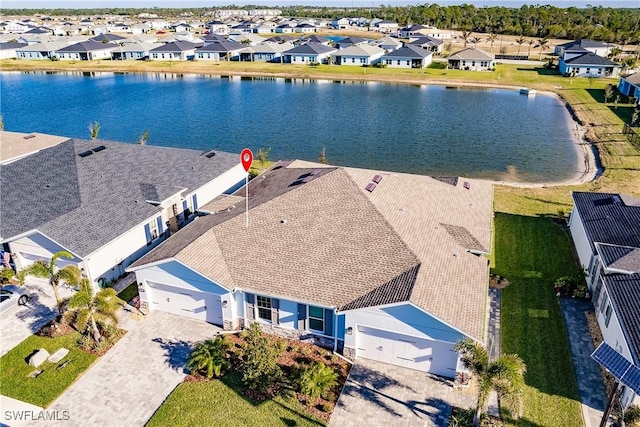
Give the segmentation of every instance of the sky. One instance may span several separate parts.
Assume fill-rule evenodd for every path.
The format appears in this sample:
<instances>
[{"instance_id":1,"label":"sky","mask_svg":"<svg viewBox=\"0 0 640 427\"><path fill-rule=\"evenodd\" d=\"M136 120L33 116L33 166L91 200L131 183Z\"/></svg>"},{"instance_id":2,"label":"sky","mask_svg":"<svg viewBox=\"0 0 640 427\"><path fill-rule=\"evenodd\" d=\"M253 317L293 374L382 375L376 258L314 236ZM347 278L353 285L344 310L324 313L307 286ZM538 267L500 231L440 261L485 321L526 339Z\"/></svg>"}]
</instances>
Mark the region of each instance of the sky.
<instances>
[{"instance_id":1,"label":"sky","mask_svg":"<svg viewBox=\"0 0 640 427\"><path fill-rule=\"evenodd\" d=\"M524 4L535 5L540 4L544 5L549 4L560 7L569 7L573 6L581 8L591 5L595 6L636 8L640 7L640 0L540 0L536 1L518 0L450 0L430 1L424 0L296 0L179 0L0 0L0 9L23 8L96 8L126 7L145 8L161 7L172 8L205 7L218 7L233 4L242 6L246 4L274 7L274 6L299 5L337 7L366 7L383 5L402 6L431 3L435 3L440 5L473 4L478 7L491 6L519 7Z\"/></svg>"}]
</instances>

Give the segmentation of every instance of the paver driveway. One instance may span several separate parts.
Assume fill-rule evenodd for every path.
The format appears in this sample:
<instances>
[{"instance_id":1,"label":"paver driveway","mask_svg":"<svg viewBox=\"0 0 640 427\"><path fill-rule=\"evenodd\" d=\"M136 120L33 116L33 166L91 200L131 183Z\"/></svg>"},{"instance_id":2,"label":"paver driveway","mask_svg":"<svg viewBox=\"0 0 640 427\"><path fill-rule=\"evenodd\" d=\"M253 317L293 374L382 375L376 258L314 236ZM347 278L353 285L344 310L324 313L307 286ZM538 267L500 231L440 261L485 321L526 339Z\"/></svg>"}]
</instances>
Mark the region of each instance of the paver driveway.
<instances>
[{"instance_id":1,"label":"paver driveway","mask_svg":"<svg viewBox=\"0 0 640 427\"><path fill-rule=\"evenodd\" d=\"M53 403L47 410L52 411L68 411L69 420L57 422L62 426L97 426L101 427L118 426L143 426L171 392L185 377L184 368L190 349L195 342L213 336L222 329L210 324L156 311L151 313L142 320L129 319L120 326L128 330L126 335ZM57 424L40 421L32 425L48 426Z\"/></svg>"},{"instance_id":2,"label":"paver driveway","mask_svg":"<svg viewBox=\"0 0 640 427\"><path fill-rule=\"evenodd\" d=\"M465 391L453 389L451 381L418 371L359 358L353 365L330 421L330 426L343 427L370 426L447 426L452 406L467 408L473 407L477 397Z\"/></svg>"}]
</instances>

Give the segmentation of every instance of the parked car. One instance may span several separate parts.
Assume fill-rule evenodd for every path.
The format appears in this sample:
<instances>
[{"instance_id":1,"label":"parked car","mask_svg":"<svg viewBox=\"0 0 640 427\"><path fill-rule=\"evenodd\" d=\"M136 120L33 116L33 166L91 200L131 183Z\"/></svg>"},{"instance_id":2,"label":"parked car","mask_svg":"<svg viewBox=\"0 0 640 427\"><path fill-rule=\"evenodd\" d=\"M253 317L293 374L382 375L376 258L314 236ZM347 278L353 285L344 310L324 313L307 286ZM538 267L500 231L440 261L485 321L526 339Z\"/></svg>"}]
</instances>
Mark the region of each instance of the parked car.
<instances>
[{"instance_id":1,"label":"parked car","mask_svg":"<svg viewBox=\"0 0 640 427\"><path fill-rule=\"evenodd\" d=\"M14 307L20 305L24 305L28 303L29 297L24 288L17 286L11 285L0 287L0 314L3 314L8 311Z\"/></svg>"}]
</instances>

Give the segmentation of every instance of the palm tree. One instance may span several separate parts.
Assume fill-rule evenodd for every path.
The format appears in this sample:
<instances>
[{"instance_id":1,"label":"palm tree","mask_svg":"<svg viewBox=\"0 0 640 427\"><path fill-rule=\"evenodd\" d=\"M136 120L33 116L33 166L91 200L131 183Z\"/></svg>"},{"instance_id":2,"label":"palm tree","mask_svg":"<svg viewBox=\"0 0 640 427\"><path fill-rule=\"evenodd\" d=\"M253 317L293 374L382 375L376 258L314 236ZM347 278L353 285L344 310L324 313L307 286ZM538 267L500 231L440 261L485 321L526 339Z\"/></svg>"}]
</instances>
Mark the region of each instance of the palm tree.
<instances>
[{"instance_id":1,"label":"palm tree","mask_svg":"<svg viewBox=\"0 0 640 427\"><path fill-rule=\"evenodd\" d=\"M322 164L328 164L328 161L326 155L326 148L327 147L323 146L318 158L318 162Z\"/></svg>"},{"instance_id":2,"label":"palm tree","mask_svg":"<svg viewBox=\"0 0 640 427\"><path fill-rule=\"evenodd\" d=\"M90 137L92 140L97 139L99 132L100 128L100 124L98 121L94 121L94 122L89 124L88 128L90 133Z\"/></svg>"},{"instance_id":3,"label":"palm tree","mask_svg":"<svg viewBox=\"0 0 640 427\"><path fill-rule=\"evenodd\" d=\"M522 411L522 393L525 385L524 378L526 366L520 357L513 354L503 355L491 362L485 348L479 343L469 338L465 338L456 344L455 351L461 353L464 366L477 378L479 391L478 404L474 418L474 427L479 425L480 417L486 406L490 392L495 389L501 399L511 409L513 416L518 417Z\"/></svg>"},{"instance_id":4,"label":"palm tree","mask_svg":"<svg viewBox=\"0 0 640 427\"><path fill-rule=\"evenodd\" d=\"M463 38L464 42L464 46L466 49L468 41L469 37L474 33L471 31L462 31L461 36Z\"/></svg>"},{"instance_id":5,"label":"palm tree","mask_svg":"<svg viewBox=\"0 0 640 427\"><path fill-rule=\"evenodd\" d=\"M110 288L104 288L96 293L93 286L87 278L82 278L80 285L80 290L71 297L68 304L69 308L74 311L75 317L74 325L81 333L90 335L96 343L101 341L102 335L98 326L98 322L104 322L113 324L117 326L118 320L116 313L122 303L117 297L116 289Z\"/></svg>"},{"instance_id":6,"label":"palm tree","mask_svg":"<svg viewBox=\"0 0 640 427\"><path fill-rule=\"evenodd\" d=\"M536 41L532 39L528 39L527 42L529 46L528 51L527 58L531 57L530 56L532 46L535 42Z\"/></svg>"},{"instance_id":7,"label":"palm tree","mask_svg":"<svg viewBox=\"0 0 640 427\"><path fill-rule=\"evenodd\" d=\"M302 393L311 397L317 398L324 394L337 384L337 380L338 374L331 368L322 363L314 362L312 366L309 369L305 370L300 379L300 388Z\"/></svg>"},{"instance_id":8,"label":"palm tree","mask_svg":"<svg viewBox=\"0 0 640 427\"><path fill-rule=\"evenodd\" d=\"M142 145L146 145L147 142L149 138L149 131L147 128L139 137L137 143L137 144Z\"/></svg>"},{"instance_id":9,"label":"palm tree","mask_svg":"<svg viewBox=\"0 0 640 427\"><path fill-rule=\"evenodd\" d=\"M498 34L490 33L489 33L486 40L490 43L490 52L492 52L493 46L494 43L498 36L496 35Z\"/></svg>"},{"instance_id":10,"label":"palm tree","mask_svg":"<svg viewBox=\"0 0 640 427\"><path fill-rule=\"evenodd\" d=\"M518 37L515 41L518 45L518 49L517 54L519 57L521 46L526 40L523 36Z\"/></svg>"},{"instance_id":11,"label":"palm tree","mask_svg":"<svg viewBox=\"0 0 640 427\"><path fill-rule=\"evenodd\" d=\"M539 60L541 60L543 51L543 49L547 47L549 43L547 37L543 37L545 38L538 39L537 43L536 48L540 48L539 56Z\"/></svg>"},{"instance_id":12,"label":"palm tree","mask_svg":"<svg viewBox=\"0 0 640 427\"><path fill-rule=\"evenodd\" d=\"M62 301L59 296L58 289L61 283L64 282L72 286L77 286L81 280L81 271L76 265L67 265L61 268L56 267L56 261L62 257L69 259L75 258L72 254L66 251L57 251L48 262L44 259L36 261L22 269L18 272L17 277L20 283L24 284L26 276L33 276L39 278L48 279L53 290L56 301L60 308Z\"/></svg>"},{"instance_id":13,"label":"palm tree","mask_svg":"<svg viewBox=\"0 0 640 427\"><path fill-rule=\"evenodd\" d=\"M476 36L472 38L474 45L474 47L477 47L477 44L482 40L481 38Z\"/></svg>"},{"instance_id":14,"label":"palm tree","mask_svg":"<svg viewBox=\"0 0 640 427\"><path fill-rule=\"evenodd\" d=\"M197 343L191 353L187 363L187 368L203 373L205 377L209 379L220 376L223 369L226 369L228 365L227 355L227 351L231 346L225 335L215 337L216 338L207 340Z\"/></svg>"}]
</instances>

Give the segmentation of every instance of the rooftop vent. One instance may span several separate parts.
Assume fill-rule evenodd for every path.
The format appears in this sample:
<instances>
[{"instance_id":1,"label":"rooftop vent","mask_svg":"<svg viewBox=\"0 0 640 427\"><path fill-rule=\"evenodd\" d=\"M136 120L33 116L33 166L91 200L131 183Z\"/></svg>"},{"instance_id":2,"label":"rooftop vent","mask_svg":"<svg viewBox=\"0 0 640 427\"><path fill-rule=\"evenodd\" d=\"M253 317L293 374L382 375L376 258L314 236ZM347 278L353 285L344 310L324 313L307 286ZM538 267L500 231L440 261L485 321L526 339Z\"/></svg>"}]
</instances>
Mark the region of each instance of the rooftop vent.
<instances>
[{"instance_id":1,"label":"rooftop vent","mask_svg":"<svg viewBox=\"0 0 640 427\"><path fill-rule=\"evenodd\" d=\"M93 152L92 150L88 150L80 153L78 155L83 158L88 156L94 153Z\"/></svg>"},{"instance_id":2,"label":"rooftop vent","mask_svg":"<svg viewBox=\"0 0 640 427\"><path fill-rule=\"evenodd\" d=\"M23 139L30 139L36 137L36 135L34 134L31 134L23 136Z\"/></svg>"},{"instance_id":3,"label":"rooftop vent","mask_svg":"<svg viewBox=\"0 0 640 427\"><path fill-rule=\"evenodd\" d=\"M372 179L373 182L377 184L379 184L383 177L380 175L375 175Z\"/></svg>"},{"instance_id":4,"label":"rooftop vent","mask_svg":"<svg viewBox=\"0 0 640 427\"><path fill-rule=\"evenodd\" d=\"M92 149L93 152L96 153L104 150L107 148L103 145L99 146L98 146Z\"/></svg>"},{"instance_id":5,"label":"rooftop vent","mask_svg":"<svg viewBox=\"0 0 640 427\"><path fill-rule=\"evenodd\" d=\"M376 188L377 184L372 182L365 186L365 190L369 192L371 192Z\"/></svg>"},{"instance_id":6,"label":"rooftop vent","mask_svg":"<svg viewBox=\"0 0 640 427\"><path fill-rule=\"evenodd\" d=\"M207 158L211 158L215 156L216 154L216 152L214 151L210 151L205 154L206 159Z\"/></svg>"},{"instance_id":7,"label":"rooftop vent","mask_svg":"<svg viewBox=\"0 0 640 427\"><path fill-rule=\"evenodd\" d=\"M463 183L463 187L468 190L470 189L470 183L466 181Z\"/></svg>"}]
</instances>

